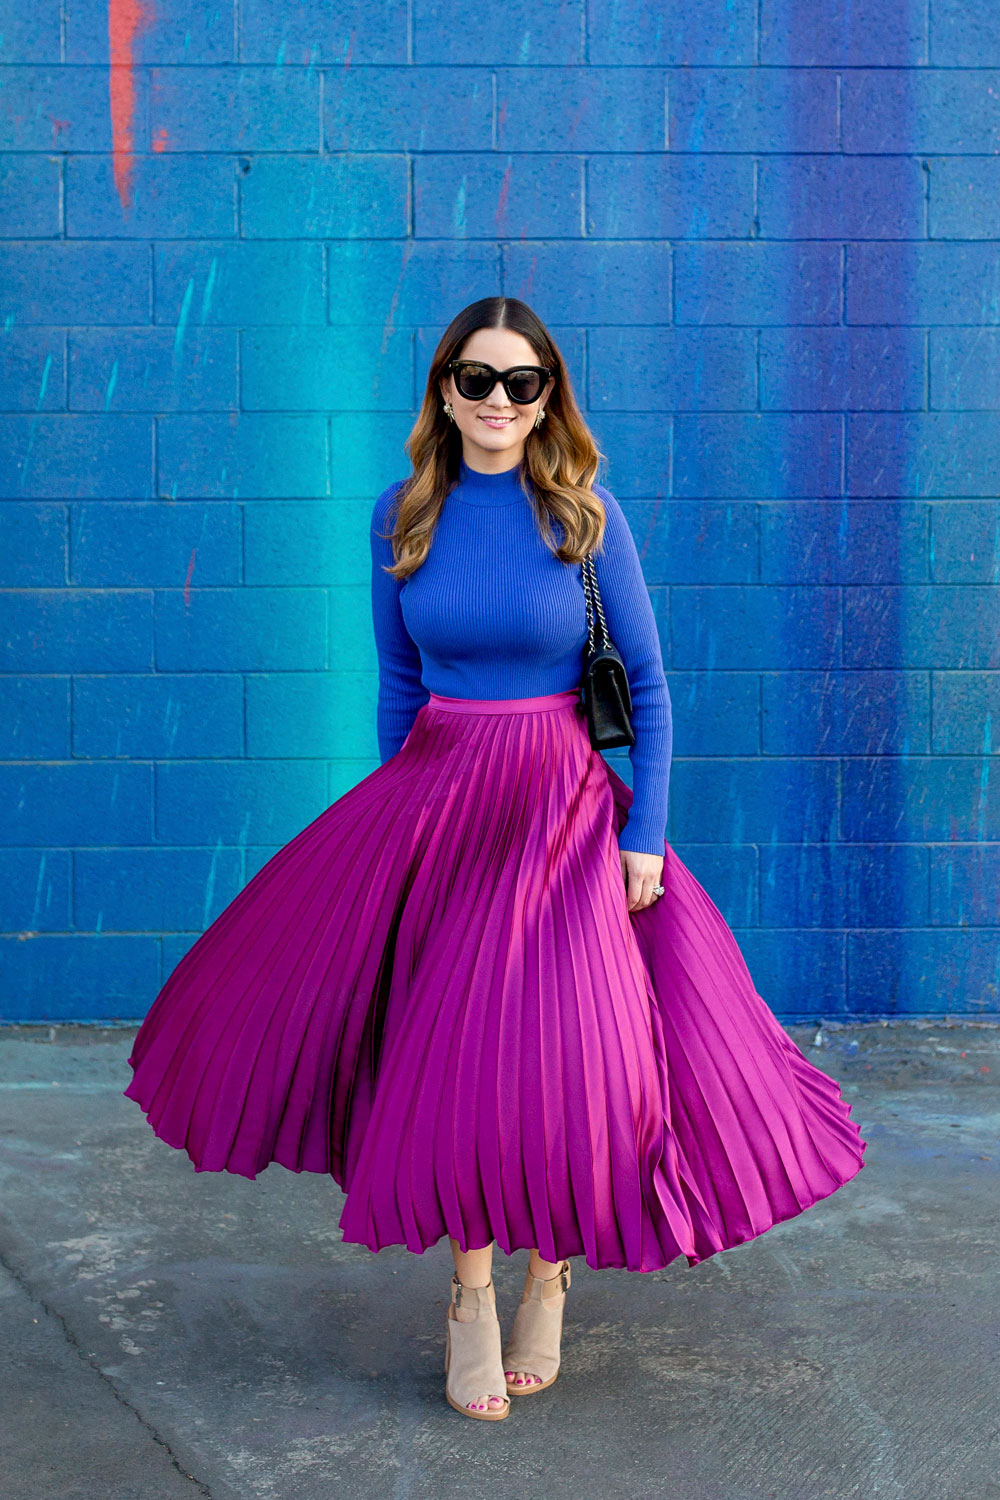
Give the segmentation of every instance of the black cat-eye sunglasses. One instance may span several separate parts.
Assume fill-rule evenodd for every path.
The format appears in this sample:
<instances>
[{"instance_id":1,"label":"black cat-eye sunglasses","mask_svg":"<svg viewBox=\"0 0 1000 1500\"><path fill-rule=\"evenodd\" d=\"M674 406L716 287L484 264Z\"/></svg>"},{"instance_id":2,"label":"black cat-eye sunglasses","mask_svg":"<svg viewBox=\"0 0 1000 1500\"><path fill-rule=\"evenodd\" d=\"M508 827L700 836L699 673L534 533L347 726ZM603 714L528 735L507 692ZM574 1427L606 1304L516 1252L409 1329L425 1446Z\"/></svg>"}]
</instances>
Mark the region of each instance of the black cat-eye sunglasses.
<instances>
[{"instance_id":1,"label":"black cat-eye sunglasses","mask_svg":"<svg viewBox=\"0 0 1000 1500\"><path fill-rule=\"evenodd\" d=\"M501 381L510 401L516 404L530 404L539 398L552 371L544 366L521 365L499 372L486 362L467 360L451 360L444 369L453 372L457 390L465 399L482 400L492 391L497 381Z\"/></svg>"}]
</instances>

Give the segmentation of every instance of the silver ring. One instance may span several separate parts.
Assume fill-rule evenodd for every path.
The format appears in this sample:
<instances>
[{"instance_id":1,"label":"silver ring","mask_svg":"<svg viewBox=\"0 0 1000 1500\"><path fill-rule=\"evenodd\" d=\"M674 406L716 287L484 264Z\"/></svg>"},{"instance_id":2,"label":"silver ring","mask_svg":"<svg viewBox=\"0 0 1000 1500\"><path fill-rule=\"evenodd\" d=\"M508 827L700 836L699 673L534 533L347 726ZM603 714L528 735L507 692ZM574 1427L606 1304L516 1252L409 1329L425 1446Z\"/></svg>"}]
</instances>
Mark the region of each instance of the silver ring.
<instances>
[{"instance_id":1,"label":"silver ring","mask_svg":"<svg viewBox=\"0 0 1000 1500\"><path fill-rule=\"evenodd\" d=\"M653 894L657 896L662 896L665 892L665 887L661 885L653 886Z\"/></svg>"}]
</instances>

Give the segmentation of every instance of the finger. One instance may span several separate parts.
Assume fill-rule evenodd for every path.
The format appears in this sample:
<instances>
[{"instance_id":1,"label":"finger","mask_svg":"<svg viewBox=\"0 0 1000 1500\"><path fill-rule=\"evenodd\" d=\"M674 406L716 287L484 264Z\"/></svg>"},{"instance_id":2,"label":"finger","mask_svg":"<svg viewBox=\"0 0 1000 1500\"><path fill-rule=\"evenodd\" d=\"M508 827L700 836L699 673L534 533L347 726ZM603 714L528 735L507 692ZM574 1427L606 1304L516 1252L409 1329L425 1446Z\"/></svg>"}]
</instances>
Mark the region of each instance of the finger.
<instances>
[{"instance_id":1,"label":"finger","mask_svg":"<svg viewBox=\"0 0 1000 1500\"><path fill-rule=\"evenodd\" d=\"M645 910L655 898L652 893L656 880L652 875L645 875L637 892L637 900L634 910Z\"/></svg>"}]
</instances>

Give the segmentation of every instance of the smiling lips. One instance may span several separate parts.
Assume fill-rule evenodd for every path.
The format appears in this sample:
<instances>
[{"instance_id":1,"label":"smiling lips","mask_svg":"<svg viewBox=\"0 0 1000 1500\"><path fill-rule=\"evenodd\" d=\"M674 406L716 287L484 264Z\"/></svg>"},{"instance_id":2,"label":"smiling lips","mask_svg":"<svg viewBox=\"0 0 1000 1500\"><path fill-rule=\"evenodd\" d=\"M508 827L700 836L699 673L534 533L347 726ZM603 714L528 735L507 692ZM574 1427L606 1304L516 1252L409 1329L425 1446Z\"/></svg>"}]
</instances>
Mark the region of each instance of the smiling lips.
<instances>
[{"instance_id":1,"label":"smiling lips","mask_svg":"<svg viewBox=\"0 0 1000 1500\"><path fill-rule=\"evenodd\" d=\"M484 416L480 416L480 420L482 420L491 426L500 427L508 425L515 419L511 418L493 418Z\"/></svg>"}]
</instances>

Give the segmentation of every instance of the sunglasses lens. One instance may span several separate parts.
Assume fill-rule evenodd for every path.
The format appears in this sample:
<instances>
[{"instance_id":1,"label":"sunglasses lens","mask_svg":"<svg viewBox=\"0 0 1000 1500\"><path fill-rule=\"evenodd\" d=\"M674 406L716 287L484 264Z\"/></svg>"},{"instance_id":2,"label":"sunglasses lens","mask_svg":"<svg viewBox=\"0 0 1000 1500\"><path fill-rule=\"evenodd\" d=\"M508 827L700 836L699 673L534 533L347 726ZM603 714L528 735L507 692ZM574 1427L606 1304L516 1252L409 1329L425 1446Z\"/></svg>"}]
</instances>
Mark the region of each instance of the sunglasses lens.
<instances>
[{"instance_id":1,"label":"sunglasses lens","mask_svg":"<svg viewBox=\"0 0 1000 1500\"><path fill-rule=\"evenodd\" d=\"M457 374L457 386L462 396L471 400L479 400L487 395L495 382L495 377L488 367L481 365L469 364L460 368Z\"/></svg>"},{"instance_id":2,"label":"sunglasses lens","mask_svg":"<svg viewBox=\"0 0 1000 1500\"><path fill-rule=\"evenodd\" d=\"M542 389L542 378L535 370L513 370L508 377L509 392L512 400L523 403L530 403L537 399Z\"/></svg>"}]
</instances>

